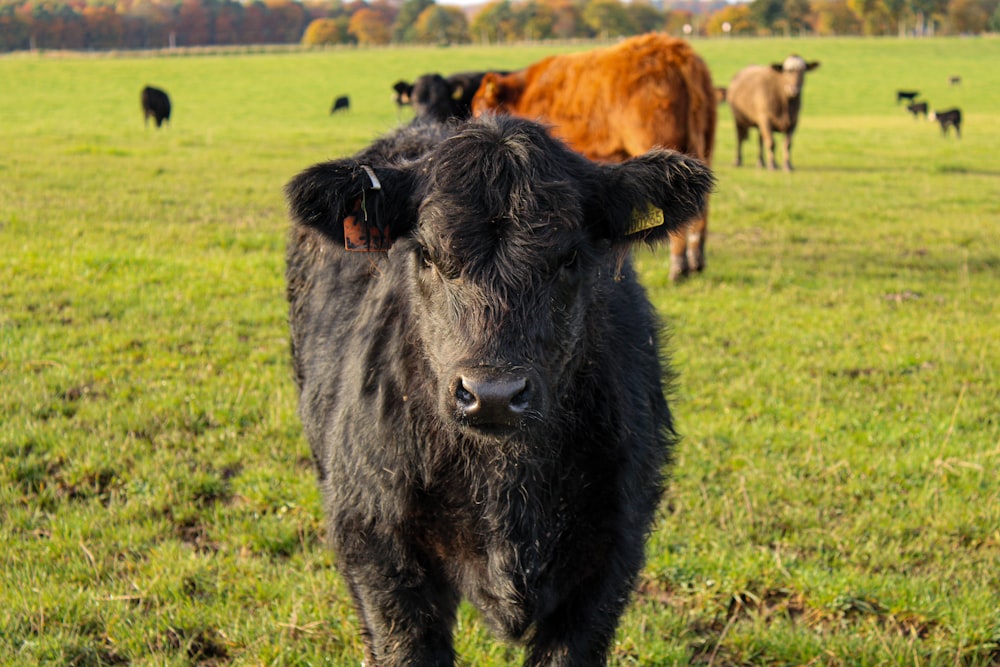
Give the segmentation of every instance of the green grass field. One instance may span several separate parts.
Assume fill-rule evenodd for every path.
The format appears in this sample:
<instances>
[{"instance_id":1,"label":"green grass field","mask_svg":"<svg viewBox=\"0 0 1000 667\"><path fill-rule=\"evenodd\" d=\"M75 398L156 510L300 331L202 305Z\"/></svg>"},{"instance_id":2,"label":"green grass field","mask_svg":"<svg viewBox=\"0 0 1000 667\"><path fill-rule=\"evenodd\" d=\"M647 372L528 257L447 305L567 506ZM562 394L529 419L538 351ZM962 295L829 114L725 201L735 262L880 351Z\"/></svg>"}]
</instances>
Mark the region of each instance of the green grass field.
<instances>
[{"instance_id":1,"label":"green grass field","mask_svg":"<svg viewBox=\"0 0 1000 667\"><path fill-rule=\"evenodd\" d=\"M283 276L286 219L281 187L298 169L352 152L402 120L390 100L392 82L428 71L519 67L553 52L585 47L533 47L363 50L158 57L104 57L14 54L0 58L0 488L0 665L358 665L362 657L356 619L323 541L324 527L307 448L297 419L288 352ZM649 543L649 562L614 649L614 665L999 665L1000 653L1000 74L1000 39L828 39L696 41L721 86L744 64L777 61L793 51L823 65L808 76L792 174L733 168L734 132L728 107L721 107L706 272L680 285L669 284L667 251L643 251L636 257L646 285L672 331L670 349L681 379L672 403L683 438L670 492ZM520 651L493 641L473 610L464 607L455 635L462 665L516 664ZM894 104L896 88L919 88L934 107L960 106L965 116L961 141ZM176 108L169 129L143 128L138 97L147 82L167 88ZM352 111L328 117L331 99L347 92Z\"/></svg>"}]
</instances>

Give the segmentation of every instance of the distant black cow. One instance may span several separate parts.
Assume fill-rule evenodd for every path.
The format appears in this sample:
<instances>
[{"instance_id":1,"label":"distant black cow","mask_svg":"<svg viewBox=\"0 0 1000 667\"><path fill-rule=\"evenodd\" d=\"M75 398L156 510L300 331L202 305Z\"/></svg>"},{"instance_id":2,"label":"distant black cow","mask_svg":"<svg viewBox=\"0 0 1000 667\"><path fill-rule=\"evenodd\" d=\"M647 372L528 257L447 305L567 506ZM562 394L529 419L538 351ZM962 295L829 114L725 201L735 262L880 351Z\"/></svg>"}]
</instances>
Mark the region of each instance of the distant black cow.
<instances>
[{"instance_id":1,"label":"distant black cow","mask_svg":"<svg viewBox=\"0 0 1000 667\"><path fill-rule=\"evenodd\" d=\"M960 109L955 108L938 112L932 111L929 116L929 120L936 121L940 124L943 136L947 136L947 131L949 127L954 127L957 138L961 138L961 124L962 118Z\"/></svg>"},{"instance_id":2,"label":"distant black cow","mask_svg":"<svg viewBox=\"0 0 1000 667\"><path fill-rule=\"evenodd\" d=\"M334 101L330 111L330 115L334 113L341 110L349 110L350 106L350 101L348 96L338 96Z\"/></svg>"},{"instance_id":3,"label":"distant black cow","mask_svg":"<svg viewBox=\"0 0 1000 667\"><path fill-rule=\"evenodd\" d=\"M948 81L949 79L949 85L953 86L960 85L962 80L961 76L955 75L950 75Z\"/></svg>"},{"instance_id":4,"label":"distant black cow","mask_svg":"<svg viewBox=\"0 0 1000 667\"><path fill-rule=\"evenodd\" d=\"M451 635L461 597L471 600L499 635L527 642L527 665L605 665L605 659L643 561L643 541L652 524L675 434L664 393L659 331L654 312L629 262L629 246L663 240L701 214L714 179L698 160L662 148L617 165L598 164L572 152L533 122L502 115L461 123L412 123L350 158L315 165L291 180L286 190L294 223L289 242L286 273L295 379L300 392L299 413L314 456L334 550L358 610L369 665L452 665L455 658Z\"/></svg>"},{"instance_id":5,"label":"distant black cow","mask_svg":"<svg viewBox=\"0 0 1000 667\"><path fill-rule=\"evenodd\" d=\"M141 103L144 115L144 124L148 125L149 118L153 116L157 128L161 127L162 123L170 120L171 110L171 104L170 99L166 92L160 89L150 86L145 86L141 92Z\"/></svg>"},{"instance_id":6,"label":"distant black cow","mask_svg":"<svg viewBox=\"0 0 1000 667\"><path fill-rule=\"evenodd\" d=\"M927 117L928 113L928 102L914 102L907 105L907 110L917 119L921 114Z\"/></svg>"},{"instance_id":7,"label":"distant black cow","mask_svg":"<svg viewBox=\"0 0 1000 667\"><path fill-rule=\"evenodd\" d=\"M919 91L912 91L898 90L896 94L896 100L897 106L902 99L910 102L914 101L917 96L919 95Z\"/></svg>"},{"instance_id":8,"label":"distant black cow","mask_svg":"<svg viewBox=\"0 0 1000 667\"><path fill-rule=\"evenodd\" d=\"M416 117L444 122L450 118L466 119L470 117L472 100L486 72L462 72L445 77L436 73L422 75L411 84L400 80L394 85L396 103L400 105L412 104Z\"/></svg>"}]
</instances>

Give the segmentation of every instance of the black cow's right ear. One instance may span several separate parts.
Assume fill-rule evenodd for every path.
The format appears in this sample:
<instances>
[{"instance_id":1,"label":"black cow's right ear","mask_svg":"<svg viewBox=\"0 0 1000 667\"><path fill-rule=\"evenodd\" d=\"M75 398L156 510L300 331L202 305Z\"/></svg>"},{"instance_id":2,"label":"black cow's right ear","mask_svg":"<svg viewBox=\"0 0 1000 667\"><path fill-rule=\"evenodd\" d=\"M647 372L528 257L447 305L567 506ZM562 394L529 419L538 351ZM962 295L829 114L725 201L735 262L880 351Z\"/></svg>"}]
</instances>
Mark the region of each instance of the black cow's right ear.
<instances>
[{"instance_id":1,"label":"black cow's right ear","mask_svg":"<svg viewBox=\"0 0 1000 667\"><path fill-rule=\"evenodd\" d=\"M400 169L365 165L353 160L338 160L318 164L306 169L290 181L284 189L294 223L313 228L348 250L375 251L387 251L394 239L409 233L415 223L416 209L411 197L413 182L410 173Z\"/></svg>"}]
</instances>

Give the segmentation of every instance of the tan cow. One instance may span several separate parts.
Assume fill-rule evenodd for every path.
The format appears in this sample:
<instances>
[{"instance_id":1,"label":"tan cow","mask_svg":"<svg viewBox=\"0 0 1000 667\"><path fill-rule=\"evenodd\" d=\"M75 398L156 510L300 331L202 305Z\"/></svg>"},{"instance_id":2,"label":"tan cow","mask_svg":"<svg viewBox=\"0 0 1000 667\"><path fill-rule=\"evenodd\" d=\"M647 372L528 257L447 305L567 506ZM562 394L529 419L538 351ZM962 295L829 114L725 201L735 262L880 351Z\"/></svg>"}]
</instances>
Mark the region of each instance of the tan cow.
<instances>
[{"instance_id":1,"label":"tan cow","mask_svg":"<svg viewBox=\"0 0 1000 667\"><path fill-rule=\"evenodd\" d=\"M791 153L792 137L797 126L805 74L819 67L819 62L807 62L798 55L791 55L782 63L776 63L769 66L752 65L743 69L734 76L728 88L727 99L735 121L737 136L735 166L742 166L742 144L748 137L750 127L758 128L759 149L758 166L765 167L765 154L767 169L776 170L774 132L784 133L784 171L792 171Z\"/></svg>"},{"instance_id":2,"label":"tan cow","mask_svg":"<svg viewBox=\"0 0 1000 667\"><path fill-rule=\"evenodd\" d=\"M642 154L657 146L678 150L710 164L714 146L717 114L716 95L709 69L686 41L654 32L625 40L618 45L589 51L548 57L518 72L503 75L487 73L472 102L474 116L489 112L505 113L551 124L553 133L577 151L596 161L619 162ZM677 280L692 271L703 270L707 219L707 213L671 239L671 278Z\"/></svg>"}]
</instances>

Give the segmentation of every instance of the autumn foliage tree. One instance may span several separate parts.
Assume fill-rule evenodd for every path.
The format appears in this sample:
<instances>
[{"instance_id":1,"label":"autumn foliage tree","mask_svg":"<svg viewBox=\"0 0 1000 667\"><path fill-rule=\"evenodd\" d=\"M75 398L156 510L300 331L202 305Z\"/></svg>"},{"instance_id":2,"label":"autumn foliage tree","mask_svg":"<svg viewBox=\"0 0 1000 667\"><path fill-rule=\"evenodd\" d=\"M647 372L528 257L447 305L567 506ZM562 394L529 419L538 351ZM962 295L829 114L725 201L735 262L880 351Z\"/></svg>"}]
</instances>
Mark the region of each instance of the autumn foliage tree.
<instances>
[{"instance_id":1,"label":"autumn foliage tree","mask_svg":"<svg viewBox=\"0 0 1000 667\"><path fill-rule=\"evenodd\" d=\"M417 41L424 43L453 44L468 42L468 23L464 13L457 7L449 7L433 4L425 9L418 17L414 25L414 34Z\"/></svg>"},{"instance_id":2,"label":"autumn foliage tree","mask_svg":"<svg viewBox=\"0 0 1000 667\"><path fill-rule=\"evenodd\" d=\"M379 11L368 8L364 8L355 12L349 21L348 33L356 39L360 45L384 45L390 42L391 35L390 28Z\"/></svg>"},{"instance_id":3,"label":"autumn foliage tree","mask_svg":"<svg viewBox=\"0 0 1000 667\"><path fill-rule=\"evenodd\" d=\"M704 24L704 31L710 36L737 35L753 35L756 29L751 19L748 5L744 3L734 3L712 14Z\"/></svg>"},{"instance_id":4,"label":"autumn foliage tree","mask_svg":"<svg viewBox=\"0 0 1000 667\"><path fill-rule=\"evenodd\" d=\"M31 49L141 49L189 46L288 43L318 44L459 43L471 41L489 43L599 37L616 38L651 31L662 31L672 35L816 34L835 35L977 34L986 31L1000 31L1000 0L753 0L731 3L721 0L679 3L663 11L650 0L491 0L469 19L463 10L431 0L0 0L0 51Z\"/></svg>"},{"instance_id":5,"label":"autumn foliage tree","mask_svg":"<svg viewBox=\"0 0 1000 667\"><path fill-rule=\"evenodd\" d=\"M344 18L318 18L310 22L306 29L302 39L302 44L308 46L316 46L340 44L346 43L351 40L348 28L349 19Z\"/></svg>"},{"instance_id":6,"label":"autumn foliage tree","mask_svg":"<svg viewBox=\"0 0 1000 667\"><path fill-rule=\"evenodd\" d=\"M822 36L847 35L860 35L862 28L861 21L848 5L846 0L814 0L811 13L814 32Z\"/></svg>"}]
</instances>

